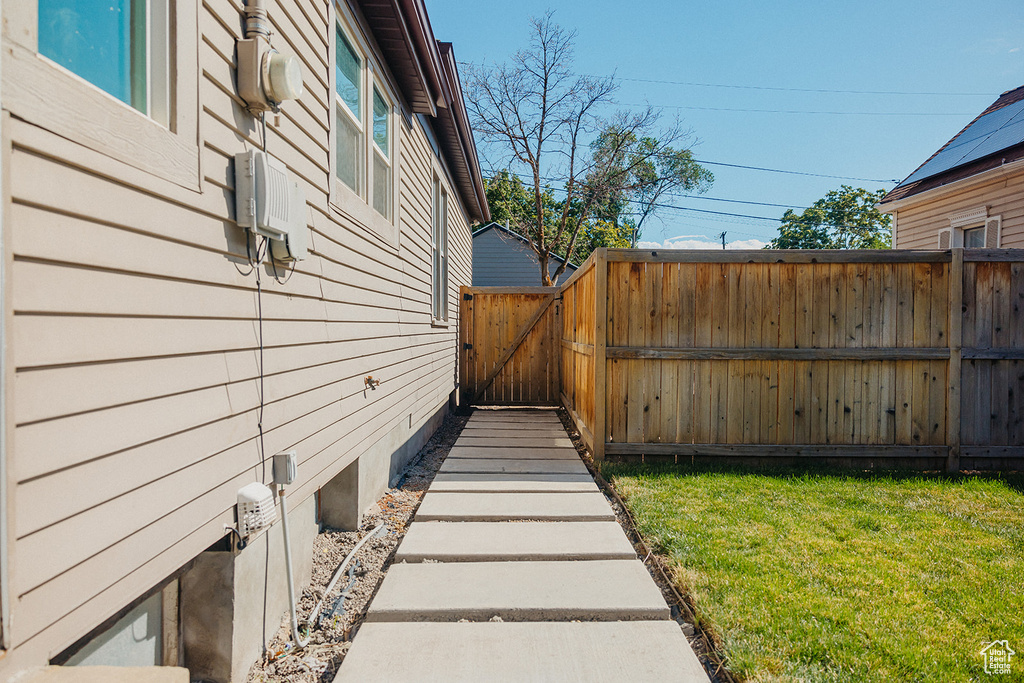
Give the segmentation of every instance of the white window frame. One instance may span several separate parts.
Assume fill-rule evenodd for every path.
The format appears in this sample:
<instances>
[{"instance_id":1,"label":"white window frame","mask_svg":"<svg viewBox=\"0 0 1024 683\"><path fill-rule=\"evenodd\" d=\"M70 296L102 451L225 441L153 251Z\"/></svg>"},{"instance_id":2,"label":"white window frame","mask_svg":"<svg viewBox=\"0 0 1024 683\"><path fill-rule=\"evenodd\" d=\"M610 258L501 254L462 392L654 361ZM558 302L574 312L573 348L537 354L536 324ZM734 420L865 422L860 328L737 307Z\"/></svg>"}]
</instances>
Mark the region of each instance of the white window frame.
<instances>
[{"instance_id":1,"label":"white window frame","mask_svg":"<svg viewBox=\"0 0 1024 683\"><path fill-rule=\"evenodd\" d=\"M431 192L431 319L434 324L448 325L448 230L449 192L440 174L435 172L432 177Z\"/></svg>"},{"instance_id":2,"label":"white window frame","mask_svg":"<svg viewBox=\"0 0 1024 683\"><path fill-rule=\"evenodd\" d=\"M368 131L369 150L367 168L368 187L367 192L370 204L378 215L391 222L394 214L394 209L392 199L394 195L394 171L393 160L394 156L395 118L394 114L395 110L392 98L387 94L387 89L380 84L378 79L374 78L368 93L369 105L368 115L370 124ZM371 196L376 183L373 159L380 156L388 170L387 197L385 204L385 215L376 210L375 198ZM375 99L378 93L387 108L387 149L382 149L377 145L373 132L373 123Z\"/></svg>"},{"instance_id":3,"label":"white window frame","mask_svg":"<svg viewBox=\"0 0 1024 683\"><path fill-rule=\"evenodd\" d=\"M359 162L359 191L354 191L337 176L337 124L333 108L330 120L330 204L334 210L370 232L395 250L398 246L399 220L398 188L400 168L398 157L400 128L398 124L398 100L388 75L365 36L360 23L347 7L335 1L330 3L332 8L332 23L330 61L330 90L334 107L344 106L337 94L336 81L336 38L339 28L362 60L360 116L362 158ZM377 153L372 131L373 117L373 94L375 87L389 107L388 120L389 136L386 162L390 170L386 216L375 210L373 198L373 161Z\"/></svg>"},{"instance_id":4,"label":"white window frame","mask_svg":"<svg viewBox=\"0 0 1024 683\"><path fill-rule=\"evenodd\" d=\"M981 230L983 246L974 248L999 248L1001 241L1001 215L989 216L989 206L981 206L947 216L951 227L939 230L939 248L942 250L944 242L953 248L965 247L967 231Z\"/></svg>"},{"instance_id":5,"label":"white window frame","mask_svg":"<svg viewBox=\"0 0 1024 683\"><path fill-rule=\"evenodd\" d=\"M367 133L364 121L367 104L365 83L366 61L364 52L360 50L358 42L354 40L350 31L340 22L335 22L335 32L332 36L332 41L337 41L337 32L341 31L361 62L359 80L359 103L360 117L355 115L337 92L336 81L336 69L337 43L333 42L331 73L334 110L342 110L349 121L354 124L359 133L359 141L357 145L360 151L360 158L356 159L356 167L355 188L351 188L338 177L337 168L333 168L332 181L340 181L343 186L360 197L364 196L366 184L365 164L365 140ZM337 132L332 138L332 161L337 164ZM331 117L332 131L336 125L336 119Z\"/></svg>"},{"instance_id":6,"label":"white window frame","mask_svg":"<svg viewBox=\"0 0 1024 683\"><path fill-rule=\"evenodd\" d=\"M198 4L182 0L148 0L147 29L148 71L147 85L148 115L143 113L38 52L38 2L34 0L3 4L4 34L4 107L20 118L65 138L61 156L68 156L66 146L68 140L191 190L200 190L200 153L198 137L198 42L197 19ZM157 14L165 19L152 21Z\"/></svg>"}]
</instances>

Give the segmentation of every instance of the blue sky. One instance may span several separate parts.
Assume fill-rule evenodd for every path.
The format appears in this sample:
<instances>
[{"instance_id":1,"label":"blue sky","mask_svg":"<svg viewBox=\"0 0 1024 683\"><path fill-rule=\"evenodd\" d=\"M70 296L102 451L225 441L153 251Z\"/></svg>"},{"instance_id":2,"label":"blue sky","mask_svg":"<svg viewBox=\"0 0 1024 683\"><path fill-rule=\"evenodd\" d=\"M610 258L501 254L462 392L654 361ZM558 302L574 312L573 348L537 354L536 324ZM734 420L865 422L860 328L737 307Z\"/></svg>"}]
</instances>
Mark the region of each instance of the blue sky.
<instances>
[{"instance_id":1,"label":"blue sky","mask_svg":"<svg viewBox=\"0 0 1024 683\"><path fill-rule=\"evenodd\" d=\"M528 41L528 18L553 9L557 23L577 30L576 70L583 73L618 75L620 88L616 96L619 103L664 106L667 118L678 114L699 140L694 156L709 161L867 179L902 179L1004 91L1024 84L1024 4L1021 0L842 2L685 2L662 0L546 2L531 0L468 3L449 0L426 0L435 36L453 42L458 60L501 62ZM805 207L842 183L874 189L895 184L763 172L709 165L717 178L707 197ZM645 229L644 240L660 243L679 236L697 236L676 242L695 245L726 230L728 242L771 239L778 222L668 210ZM779 218L785 208L695 199L673 199L674 204L699 209ZM943 94L869 94L802 91L798 89L876 91ZM712 87L643 82L630 78L745 87ZM730 109L844 113L784 113L726 110Z\"/></svg>"}]
</instances>

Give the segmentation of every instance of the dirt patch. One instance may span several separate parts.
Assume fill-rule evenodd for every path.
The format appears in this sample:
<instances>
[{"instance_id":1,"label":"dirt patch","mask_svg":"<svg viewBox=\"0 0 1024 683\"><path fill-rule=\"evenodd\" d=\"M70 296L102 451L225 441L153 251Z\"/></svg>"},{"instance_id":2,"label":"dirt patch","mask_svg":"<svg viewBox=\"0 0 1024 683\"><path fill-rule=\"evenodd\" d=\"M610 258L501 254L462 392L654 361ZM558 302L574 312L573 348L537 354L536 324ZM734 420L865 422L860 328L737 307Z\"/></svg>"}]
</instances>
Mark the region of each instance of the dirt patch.
<instances>
[{"instance_id":1,"label":"dirt patch","mask_svg":"<svg viewBox=\"0 0 1024 683\"><path fill-rule=\"evenodd\" d=\"M605 494L621 526L659 588L671 610L672 618L678 622L684 634L708 675L712 683L734 683L734 679L725 667L720 653L715 649L714 636L695 626L691 606L672 584L669 570L665 567L664 558L654 554L640 535L631 516L612 485L602 477L569 414L563 407L556 410L564 427L582 459Z\"/></svg>"},{"instance_id":2,"label":"dirt patch","mask_svg":"<svg viewBox=\"0 0 1024 683\"><path fill-rule=\"evenodd\" d=\"M347 567L321 610L321 616L311 632L309 644L303 650L296 650L292 640L289 616L285 615L264 656L253 665L247 679L248 683L329 683L333 680L373 597L425 491L468 420L467 416L449 415L403 474L398 486L387 491L372 511L364 515L359 530L354 532L325 529L314 541L312 580L299 597L298 616L300 622L306 618L319 600L337 568L358 542L383 522L385 526L378 534L363 545L350 563L351 575ZM347 597L337 601L342 590Z\"/></svg>"}]
</instances>

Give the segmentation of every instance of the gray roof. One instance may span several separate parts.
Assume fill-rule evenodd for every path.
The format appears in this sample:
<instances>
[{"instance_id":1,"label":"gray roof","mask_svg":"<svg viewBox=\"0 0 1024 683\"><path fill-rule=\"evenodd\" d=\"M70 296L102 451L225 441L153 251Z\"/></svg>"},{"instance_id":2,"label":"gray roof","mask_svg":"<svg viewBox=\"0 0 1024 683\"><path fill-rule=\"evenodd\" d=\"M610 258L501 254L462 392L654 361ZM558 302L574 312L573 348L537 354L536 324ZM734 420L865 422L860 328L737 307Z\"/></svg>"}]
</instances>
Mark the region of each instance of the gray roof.
<instances>
[{"instance_id":1,"label":"gray roof","mask_svg":"<svg viewBox=\"0 0 1024 683\"><path fill-rule=\"evenodd\" d=\"M473 286L537 286L541 284L539 261L536 254L531 247L528 239L497 223L492 223L473 233ZM563 276L571 275L578 268L552 253L548 266L548 271L551 276L562 263L566 263Z\"/></svg>"}]
</instances>

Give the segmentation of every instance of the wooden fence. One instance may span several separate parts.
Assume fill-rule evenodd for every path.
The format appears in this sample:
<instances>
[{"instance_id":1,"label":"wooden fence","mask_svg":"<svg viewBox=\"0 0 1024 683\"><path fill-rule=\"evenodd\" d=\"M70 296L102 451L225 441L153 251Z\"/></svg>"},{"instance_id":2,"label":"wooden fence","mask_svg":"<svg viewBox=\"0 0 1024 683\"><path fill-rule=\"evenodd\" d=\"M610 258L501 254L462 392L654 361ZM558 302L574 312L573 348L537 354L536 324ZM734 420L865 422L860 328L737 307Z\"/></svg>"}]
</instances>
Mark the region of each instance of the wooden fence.
<instances>
[{"instance_id":1,"label":"wooden fence","mask_svg":"<svg viewBox=\"0 0 1024 683\"><path fill-rule=\"evenodd\" d=\"M559 332L559 312L561 307L558 289L550 287L517 288L501 287L461 287L460 344L460 405L558 405L559 352L556 345Z\"/></svg>"},{"instance_id":2,"label":"wooden fence","mask_svg":"<svg viewBox=\"0 0 1024 683\"><path fill-rule=\"evenodd\" d=\"M560 397L596 458L682 459L752 457L791 461L807 457L870 466L964 469L1024 469L1024 251L956 250L950 251L860 251L657 252L637 250L598 250L559 290L562 299Z\"/></svg>"}]
</instances>

